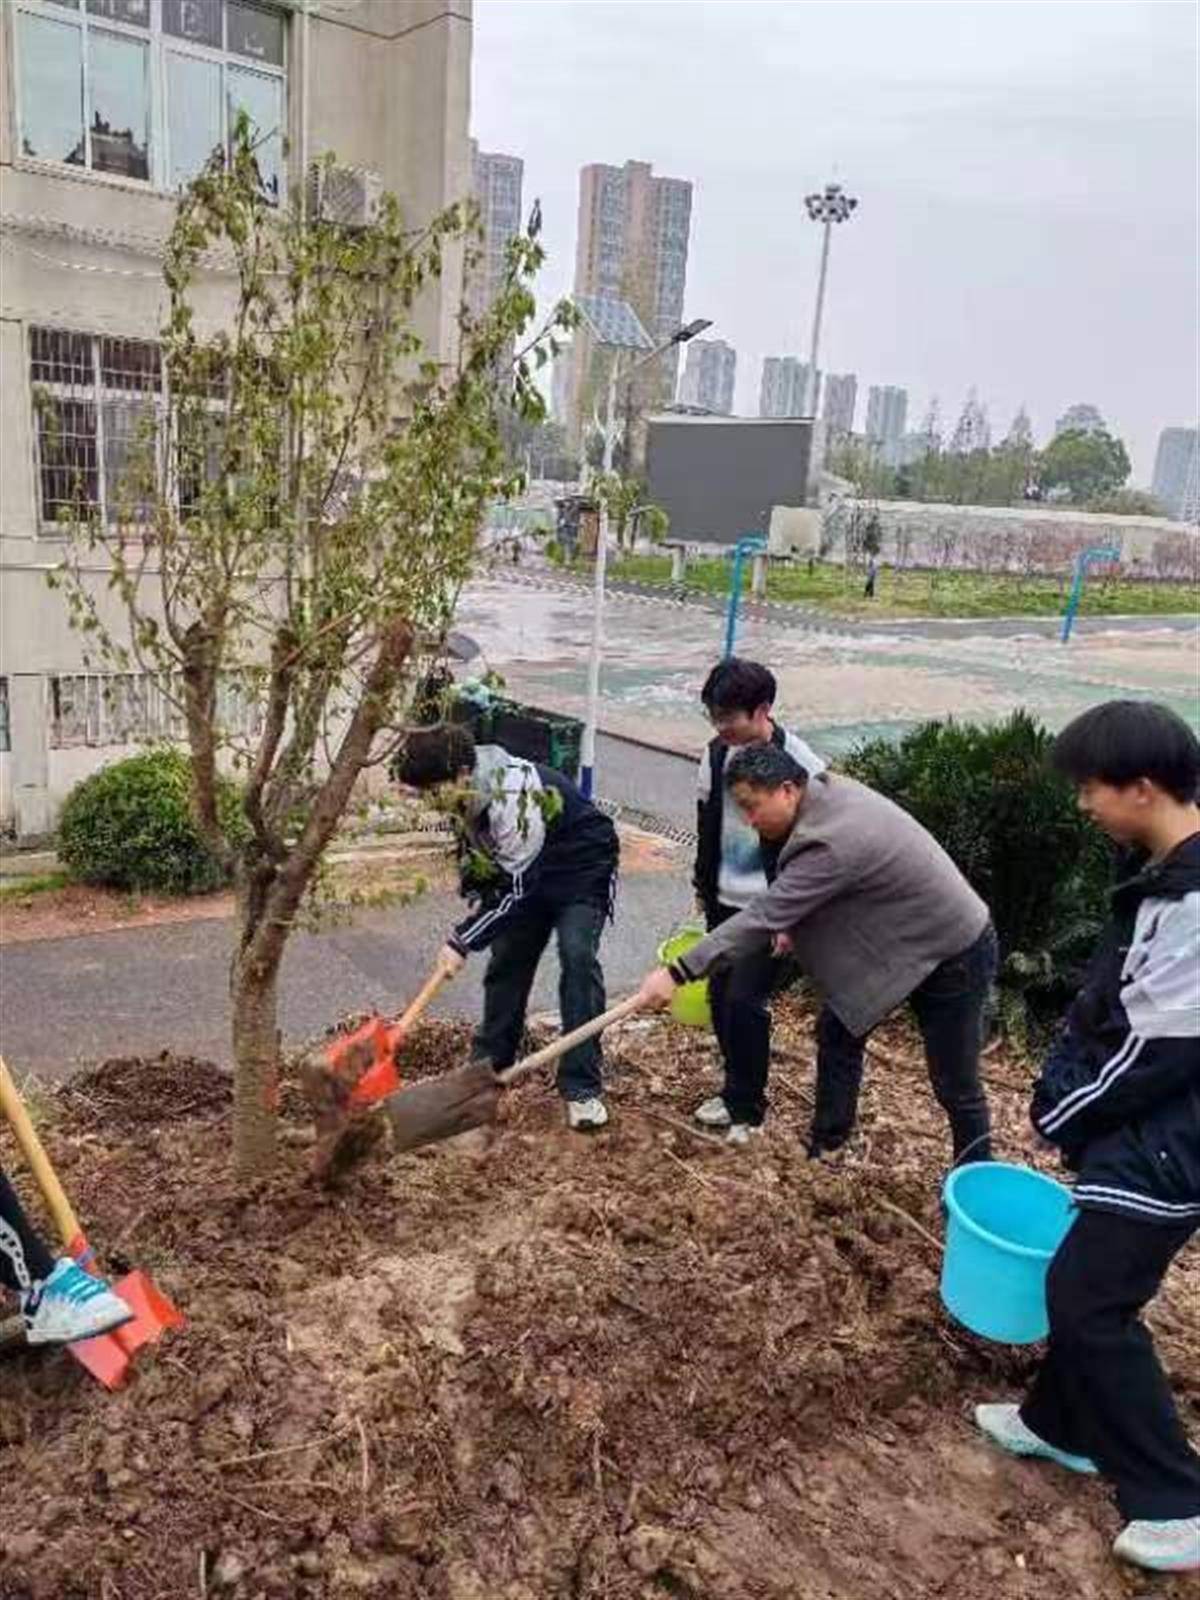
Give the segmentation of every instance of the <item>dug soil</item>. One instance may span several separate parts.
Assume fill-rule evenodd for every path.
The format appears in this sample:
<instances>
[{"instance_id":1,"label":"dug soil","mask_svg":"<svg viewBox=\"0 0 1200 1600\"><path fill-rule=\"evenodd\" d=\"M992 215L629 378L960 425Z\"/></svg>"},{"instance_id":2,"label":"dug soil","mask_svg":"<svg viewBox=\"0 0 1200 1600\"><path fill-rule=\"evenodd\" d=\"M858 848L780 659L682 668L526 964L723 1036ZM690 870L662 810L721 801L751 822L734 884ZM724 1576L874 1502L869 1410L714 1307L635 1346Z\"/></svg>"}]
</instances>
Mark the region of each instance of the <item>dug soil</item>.
<instances>
[{"instance_id":1,"label":"dug soil","mask_svg":"<svg viewBox=\"0 0 1200 1600\"><path fill-rule=\"evenodd\" d=\"M498 1128L405 1157L372 1157L331 1196L306 1181L311 1134L298 1093L285 1092L282 1159L271 1182L240 1193L228 1177L230 1094L226 1077L204 1062L171 1059L112 1062L36 1107L65 1184L112 1265L143 1267L185 1310L189 1326L139 1358L131 1385L109 1395L66 1355L19 1354L0 1369L0 1600L664 1600L968 1600L1091 1600L1196 1594L1189 1579L1156 1580L1117 1568L1107 1549L1119 1524L1102 1485L995 1453L972 1432L973 1400L1018 1394L1037 1354L976 1342L939 1309L939 1188L947 1141L910 1039L896 1028L870 1070L859 1139L833 1163L809 1163L802 1148L811 1095L811 1017L795 1004L781 1009L769 1134L736 1151L693 1133L685 1119L715 1082L708 1040L660 1021L629 1023L608 1044L612 1126L592 1139L568 1135L544 1081L513 1090ZM1189 1426L1200 1425L1200 1266L1194 1254L1178 1266L1152 1317ZM1005 1153L1029 1159L1023 1065L993 1055L991 1091ZM430 1024L405 1049L408 1074L421 1077L462 1059L463 1029Z\"/></svg>"}]
</instances>

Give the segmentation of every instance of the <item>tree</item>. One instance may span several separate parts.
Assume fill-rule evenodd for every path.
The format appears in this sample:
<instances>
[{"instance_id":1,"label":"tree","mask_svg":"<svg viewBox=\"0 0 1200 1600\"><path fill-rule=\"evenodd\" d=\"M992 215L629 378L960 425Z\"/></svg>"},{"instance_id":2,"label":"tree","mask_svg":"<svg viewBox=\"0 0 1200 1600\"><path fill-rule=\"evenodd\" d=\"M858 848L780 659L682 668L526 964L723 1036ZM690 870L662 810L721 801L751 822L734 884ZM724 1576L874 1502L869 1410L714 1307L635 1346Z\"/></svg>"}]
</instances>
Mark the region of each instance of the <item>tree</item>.
<instances>
[{"instance_id":1,"label":"tree","mask_svg":"<svg viewBox=\"0 0 1200 1600\"><path fill-rule=\"evenodd\" d=\"M639 532L653 543L659 543L665 538L670 519L664 509L646 499L647 485L641 479L624 477L617 471L607 474L597 474L591 486L592 491L605 504L610 521L615 531L619 550L631 550Z\"/></svg>"},{"instance_id":2,"label":"tree","mask_svg":"<svg viewBox=\"0 0 1200 1600\"><path fill-rule=\"evenodd\" d=\"M388 758L404 737L406 699L440 654L461 587L472 568L487 504L519 486L505 460L497 419L497 364L533 318L532 279L544 257L533 228L511 240L503 285L492 308L476 322L463 311L460 361L448 372L424 349L413 320L420 296L475 225L470 207L452 206L415 231L407 229L394 198L386 197L376 224L356 231L305 218L299 201L283 215L264 198L244 117L226 165L218 155L182 196L164 254L167 321L160 337L167 403L134 489L150 507L136 528L122 515L103 526L79 504L70 554L59 574L75 621L118 666L137 662L182 706L191 758L191 804L202 838L237 874L237 937L231 968L235 1077L234 1154L239 1173L261 1172L274 1158L278 1063L277 990L280 959L360 775ZM508 385L516 411L536 421L545 411L533 377L576 314L561 303L515 359ZM200 270L215 258L231 273L236 303L231 321L214 334L202 320ZM218 766L229 762L240 778L247 839L238 845L218 809ZM220 716L231 686L260 712L254 732L235 737ZM89 577L99 551L108 567L107 593Z\"/></svg>"},{"instance_id":3,"label":"tree","mask_svg":"<svg viewBox=\"0 0 1200 1600\"><path fill-rule=\"evenodd\" d=\"M1119 515L1157 517L1165 518L1169 515L1162 503L1151 493L1141 490L1129 488L1117 488L1101 494L1089 501L1087 507L1089 511Z\"/></svg>"},{"instance_id":4,"label":"tree","mask_svg":"<svg viewBox=\"0 0 1200 1600\"><path fill-rule=\"evenodd\" d=\"M1044 489L1064 488L1072 502L1083 505L1124 485L1130 473L1130 463L1124 444L1104 430L1086 430L1075 428L1060 432L1042 451L1038 460L1038 478Z\"/></svg>"}]
</instances>

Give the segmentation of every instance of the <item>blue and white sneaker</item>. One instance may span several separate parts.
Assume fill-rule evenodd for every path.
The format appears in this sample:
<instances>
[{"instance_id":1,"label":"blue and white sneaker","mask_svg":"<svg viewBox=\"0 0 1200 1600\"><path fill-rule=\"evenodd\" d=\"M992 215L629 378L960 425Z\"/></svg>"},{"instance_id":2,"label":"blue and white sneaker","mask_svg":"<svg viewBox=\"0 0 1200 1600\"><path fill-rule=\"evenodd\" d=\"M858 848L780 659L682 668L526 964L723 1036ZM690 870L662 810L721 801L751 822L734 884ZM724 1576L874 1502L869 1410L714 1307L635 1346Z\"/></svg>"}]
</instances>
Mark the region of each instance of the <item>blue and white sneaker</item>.
<instances>
[{"instance_id":1,"label":"blue and white sneaker","mask_svg":"<svg viewBox=\"0 0 1200 1600\"><path fill-rule=\"evenodd\" d=\"M1143 1520L1130 1522L1116 1539L1113 1550L1118 1557L1146 1570L1165 1573L1200 1571L1200 1515L1188 1518L1156 1521Z\"/></svg>"},{"instance_id":2,"label":"blue and white sneaker","mask_svg":"<svg viewBox=\"0 0 1200 1600\"><path fill-rule=\"evenodd\" d=\"M22 1312L26 1326L26 1337L28 1345L62 1345L108 1333L131 1320L135 1314L105 1280L92 1275L64 1256L57 1261L49 1277L22 1294Z\"/></svg>"},{"instance_id":3,"label":"blue and white sneaker","mask_svg":"<svg viewBox=\"0 0 1200 1600\"><path fill-rule=\"evenodd\" d=\"M993 1442L1009 1453L1017 1456L1046 1459L1077 1473L1095 1475L1098 1469L1092 1459L1062 1450L1045 1441L1026 1425L1020 1415L1019 1406L1010 1403L977 1404L974 1414L977 1426Z\"/></svg>"}]
</instances>

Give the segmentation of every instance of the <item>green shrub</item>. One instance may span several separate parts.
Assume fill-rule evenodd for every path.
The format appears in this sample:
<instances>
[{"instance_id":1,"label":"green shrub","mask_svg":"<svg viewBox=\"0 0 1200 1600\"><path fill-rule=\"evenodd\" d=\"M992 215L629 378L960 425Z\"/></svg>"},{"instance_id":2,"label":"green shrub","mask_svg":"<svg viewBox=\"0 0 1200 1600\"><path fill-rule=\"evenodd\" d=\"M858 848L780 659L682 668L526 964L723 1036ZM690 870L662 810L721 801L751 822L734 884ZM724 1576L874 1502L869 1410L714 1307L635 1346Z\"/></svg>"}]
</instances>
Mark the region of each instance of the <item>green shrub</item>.
<instances>
[{"instance_id":1,"label":"green shrub","mask_svg":"<svg viewBox=\"0 0 1200 1600\"><path fill-rule=\"evenodd\" d=\"M880 739L861 746L844 761L844 770L884 794L915 816L940 842L991 909L1001 948L1000 1000L1002 1021L1019 1039L1041 1032L1061 1011L1076 986L1104 916L1112 871L1112 851L1098 830L1079 813L1071 787L1051 770L1046 759L1053 735L1022 711L1000 724L985 726L950 721L925 723L896 744Z\"/></svg>"},{"instance_id":2,"label":"green shrub","mask_svg":"<svg viewBox=\"0 0 1200 1600\"><path fill-rule=\"evenodd\" d=\"M58 853L73 876L83 882L129 890L156 890L179 894L203 893L222 886L229 878L201 839L191 817L189 801L190 758L176 749L159 747L105 767L81 781L66 800L59 822ZM227 836L236 840L245 829L238 792L234 784L221 779L217 803Z\"/></svg>"}]
</instances>

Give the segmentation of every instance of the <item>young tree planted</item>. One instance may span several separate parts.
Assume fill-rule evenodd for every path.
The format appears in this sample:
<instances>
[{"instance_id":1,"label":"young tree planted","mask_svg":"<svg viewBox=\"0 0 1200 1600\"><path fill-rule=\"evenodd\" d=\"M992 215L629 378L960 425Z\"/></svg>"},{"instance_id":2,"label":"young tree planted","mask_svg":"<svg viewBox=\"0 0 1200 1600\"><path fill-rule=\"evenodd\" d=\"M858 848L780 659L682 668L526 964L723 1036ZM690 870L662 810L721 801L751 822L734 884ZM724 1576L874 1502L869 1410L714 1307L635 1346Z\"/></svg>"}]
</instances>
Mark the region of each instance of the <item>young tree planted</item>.
<instances>
[{"instance_id":1,"label":"young tree planted","mask_svg":"<svg viewBox=\"0 0 1200 1600\"><path fill-rule=\"evenodd\" d=\"M57 574L75 622L113 665L148 672L181 709L191 758L191 806L201 835L214 855L233 869L237 886L237 938L231 966L235 1084L234 1155L242 1176L264 1171L274 1154L279 1046L277 992L281 956L361 774L388 759L402 740L411 689L438 659L463 584L472 570L486 506L519 487L500 440L497 410L507 404L535 423L545 414L533 373L557 350L556 334L575 323L572 306L561 302L518 351L499 393L496 370L535 316L531 283L544 257L535 224L510 242L503 289L483 319L460 316L461 350L455 367L440 366L418 334L421 296L478 233L473 208L456 204L414 230L388 196L374 225L352 230L306 216L300 198L283 213L263 196L253 146L243 118L228 163L215 158L180 200L163 265L169 313L160 339L165 403L147 430L140 466L105 524L80 502L69 556ZM207 273L217 269L234 285L232 314L215 329L202 315ZM230 769L242 787L239 827L230 827L218 777ZM107 578L92 578L100 554ZM250 715L230 720L233 702Z\"/></svg>"}]
</instances>

